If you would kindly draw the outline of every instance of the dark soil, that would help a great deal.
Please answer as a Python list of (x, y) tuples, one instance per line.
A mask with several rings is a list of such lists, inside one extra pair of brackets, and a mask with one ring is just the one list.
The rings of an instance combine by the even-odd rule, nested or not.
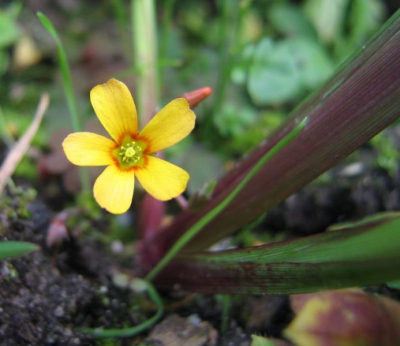
[(332, 224), (360, 219), (368, 215), (386, 211), (400, 211), (400, 167), (392, 174), (381, 168), (373, 168), (362, 164), (355, 175), (346, 172), (346, 167), (341, 166), (331, 171), (332, 180), (329, 184), (307, 187), (289, 198), (268, 213), (263, 223), (263, 228), (275, 232), (285, 230), (294, 236), (304, 236), (323, 232)]
[[(45, 205), (36, 200), (28, 206), (32, 216), (26, 220), (7, 216), (7, 207), (2, 212), (2, 230), (4, 234), (3, 240), (21, 240), (33, 242), (40, 245), (43, 250), (12, 260), (0, 262), (0, 305), (1, 309), (0, 320), (0, 339), (3, 345), (79, 345), (92, 344), (87, 336), (77, 332), (76, 327), (92, 325), (97, 322), (110, 327), (119, 323), (115, 320), (125, 320), (130, 318), (126, 303), (130, 301), (132, 294), (113, 285), (110, 280), (113, 269), (118, 265), (106, 255), (105, 247), (99, 242), (90, 239), (78, 242), (74, 239), (65, 242), (61, 248), (50, 251), (46, 248), (45, 238), (52, 213)], [(11, 204), (15, 206), (18, 202), (12, 201)], [(131, 323), (138, 322), (131, 319)]]
[[(97, 341), (79, 331), (79, 327), (96, 327), (115, 328), (135, 325), (154, 314), (152, 304), (143, 296), (135, 293), (114, 279), (120, 274), (133, 278), (132, 262), (112, 252), (109, 245), (98, 237), (86, 236), (78, 230), (79, 222), (69, 230), (69, 235), (58, 247), (50, 249), (46, 246), (46, 235), (52, 219), (56, 214), (53, 209), (41, 202), (47, 198), (40, 195), (31, 201), (22, 194), (8, 191), (7, 205), (0, 210), (0, 233), (3, 240), (22, 240), (40, 244), (41, 250), (19, 258), (0, 262), (0, 344), (8, 346), (23, 345), (134, 345), (144, 341), (144, 345), (250, 345), (250, 333), (280, 337), (280, 333), (293, 317), (287, 296), (241, 296), (232, 298), (227, 332), (220, 333), (222, 309), (219, 297), (206, 295), (189, 295), (182, 292), (162, 292), (166, 305), (165, 318), (145, 336), (141, 336), (116, 342)], [(329, 185), (316, 184), (301, 191), (270, 212), (263, 223), (263, 228), (275, 232), (286, 230), (291, 237), (322, 232), (333, 223), (351, 220), (370, 214), (386, 210), (400, 210), (400, 169), (393, 174), (365, 165), (355, 174), (348, 174), (344, 165), (331, 171), (332, 181)], [(98, 232), (106, 234), (111, 229), (107, 217), (103, 215), (85, 226), (89, 235)], [(398, 293), (383, 286), (373, 290), (398, 299)], [(78, 211), (74, 216), (75, 220), (86, 217)], [(26, 205), (30, 216), (26, 217)]]

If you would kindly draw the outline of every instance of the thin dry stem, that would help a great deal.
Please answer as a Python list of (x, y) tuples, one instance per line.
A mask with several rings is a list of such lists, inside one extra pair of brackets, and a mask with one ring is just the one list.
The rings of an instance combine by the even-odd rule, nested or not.
[(31, 142), (36, 133), (43, 118), (44, 114), (47, 109), (49, 102), (49, 95), (46, 93), (41, 96), (33, 121), (30, 126), (24, 134), (14, 146), (0, 168), (0, 194), (2, 193), (5, 186), (7, 182), (14, 172), (17, 166), (29, 148)]

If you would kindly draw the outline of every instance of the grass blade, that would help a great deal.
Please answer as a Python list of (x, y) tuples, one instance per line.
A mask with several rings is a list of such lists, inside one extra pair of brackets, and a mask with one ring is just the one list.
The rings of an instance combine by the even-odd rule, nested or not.
[(74, 131), (82, 131), (82, 127), (79, 119), (74, 95), (72, 86), (72, 82), (70, 70), (66, 54), (63, 46), (59, 36), (57, 32), (49, 18), (42, 13), (38, 11), (37, 16), (41, 23), (46, 29), (56, 42), (58, 54), (59, 64), (62, 76), (63, 85), (66, 98), (71, 118)]
[[(69, 66), (66, 54), (60, 38), (57, 32), (49, 18), (42, 13), (38, 11), (37, 16), (39, 20), (56, 42), (58, 54), (59, 65), (61, 72), (64, 91), (72, 123), (73, 129), (76, 133), (82, 131), (82, 127), (81, 122), (78, 115), (76, 103), (72, 85), (72, 80)], [(90, 188), (90, 180), (88, 171), (84, 168), (80, 167), (79, 169), (80, 179), (82, 186), (82, 190), (85, 195), (89, 194)]]

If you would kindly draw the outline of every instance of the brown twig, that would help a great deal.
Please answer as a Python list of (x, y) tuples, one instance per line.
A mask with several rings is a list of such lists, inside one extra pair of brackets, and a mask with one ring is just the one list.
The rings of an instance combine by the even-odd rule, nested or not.
[(37, 131), (49, 103), (49, 95), (46, 93), (41, 96), (33, 121), (30, 126), (24, 134), (19, 140), (13, 147), (5, 160), (2, 165), (0, 169), (0, 194), (1, 194), (7, 182), (14, 172), (17, 166), (29, 148), (31, 142), (33, 138)]

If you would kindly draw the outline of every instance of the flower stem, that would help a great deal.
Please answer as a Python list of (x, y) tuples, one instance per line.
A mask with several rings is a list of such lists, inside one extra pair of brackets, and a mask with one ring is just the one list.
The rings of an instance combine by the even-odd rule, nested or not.
[(155, 112), (159, 98), (159, 86), (157, 64), (157, 39), (156, 20), (154, 0), (131, 0), (131, 15), (133, 38), (133, 62), (136, 73), (136, 79), (137, 101), (138, 113), (142, 124), (147, 123)]
[(188, 202), (182, 194), (178, 196), (175, 199), (175, 200), (179, 206), (180, 206), (182, 210), (188, 210), (189, 206), (189, 204)]

